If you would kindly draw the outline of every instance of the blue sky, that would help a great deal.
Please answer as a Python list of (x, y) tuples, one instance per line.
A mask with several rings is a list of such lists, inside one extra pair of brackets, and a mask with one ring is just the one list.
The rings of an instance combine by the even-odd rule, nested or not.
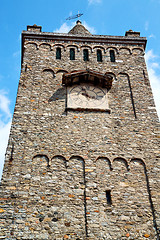
[(160, 118), (160, 26), (160, 0), (77, 0), (58, 0), (26, 0), (1, 0), (0, 15), (0, 31), (1, 35), (0, 50), (0, 177), (1, 175), (5, 151), (7, 143), (10, 125), (15, 103), (18, 84), (20, 73), (21, 47), (21, 34), (22, 30), (26, 30), (27, 25), (37, 24), (42, 26), (42, 31), (49, 32), (68, 32), (71, 27), (75, 24), (74, 20), (70, 21), (64, 20), (71, 15), (75, 15), (79, 12), (85, 14), (81, 18), (82, 23), (94, 34), (111, 35), (117, 35), (124, 36), (125, 32), (130, 29), (141, 32), (141, 36), (147, 37), (148, 41), (146, 51), (146, 58), (149, 75), (153, 91), (157, 109)]

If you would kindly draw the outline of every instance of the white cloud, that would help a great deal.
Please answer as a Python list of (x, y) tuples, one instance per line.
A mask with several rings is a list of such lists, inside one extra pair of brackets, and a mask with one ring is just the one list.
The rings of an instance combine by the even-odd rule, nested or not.
[(103, 1), (101, 0), (88, 0), (88, 3), (91, 4), (101, 3)]
[(70, 11), (69, 16), (70, 16), (74, 15), (72, 13), (72, 11)]
[(150, 50), (146, 52), (145, 57), (147, 65), (149, 77), (150, 80), (153, 93), (156, 106), (158, 115), (160, 119), (160, 74), (158, 74), (158, 70), (160, 67), (160, 65), (158, 61), (160, 57), (155, 55), (153, 52), (153, 50)]
[(152, 68), (159, 68), (160, 67), (159, 64), (160, 63), (154, 62), (151, 64)]
[(19, 59), (20, 55), (20, 51), (15, 52), (13, 53), (13, 57), (16, 57), (14, 58), (18, 57)]
[(1, 116), (2, 114), (4, 115), (5, 113), (5, 118), (10, 118), (11, 116), (11, 114), (9, 108), (10, 101), (6, 95), (7, 94), (4, 90), (0, 90), (0, 112)]
[(66, 22), (62, 24), (59, 29), (57, 29), (53, 32), (62, 33), (68, 33), (71, 29), (72, 28), (74, 27), (75, 23), (72, 23), (74, 22), (67, 24)]
[(11, 124), (11, 113), (9, 107), (10, 101), (7, 96), (7, 94), (4, 90), (0, 90), (0, 178), (1, 180), (1, 176), (3, 168), (4, 158), (7, 145), (9, 133), (10, 128)]
[(147, 20), (145, 23), (145, 30), (147, 31), (149, 26), (149, 22)]
[(11, 123), (11, 119), (10, 119), (7, 124), (5, 124), (2, 122), (1, 121), (0, 128), (0, 178), (1, 180), (1, 176), (2, 174), (4, 161), (6, 149), (8, 141), (9, 134), (10, 130)]
[(148, 50), (145, 54), (145, 59), (147, 64), (151, 61), (157, 57), (157, 56), (153, 54), (153, 50)]
[(96, 34), (96, 29), (95, 31), (94, 27), (90, 27), (84, 20), (82, 23), (84, 26), (90, 33), (95, 34)]
[(19, 34), (18, 40), (20, 43), (22, 36), (22, 34)]
[(150, 33), (149, 38), (155, 38), (157, 37), (153, 34), (151, 34)]

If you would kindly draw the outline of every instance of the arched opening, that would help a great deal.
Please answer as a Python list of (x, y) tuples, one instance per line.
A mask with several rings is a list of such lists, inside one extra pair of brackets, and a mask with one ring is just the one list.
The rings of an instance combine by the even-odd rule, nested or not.
[(89, 56), (88, 49), (84, 49), (83, 52), (83, 60), (85, 61), (89, 61)]
[(97, 52), (97, 60), (98, 62), (102, 62), (102, 51), (98, 49)]
[(115, 54), (114, 50), (110, 50), (110, 60), (111, 62), (115, 62)]
[(70, 60), (75, 60), (75, 49), (74, 48), (70, 48)]
[(61, 48), (57, 47), (59, 48), (56, 48), (56, 59), (61, 59)]

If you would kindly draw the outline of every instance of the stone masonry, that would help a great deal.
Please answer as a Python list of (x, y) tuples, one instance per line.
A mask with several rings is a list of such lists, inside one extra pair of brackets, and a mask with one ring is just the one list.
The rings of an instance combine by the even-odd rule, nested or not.
[[(0, 239), (12, 240), (17, 239), (44, 239), (58, 240), (69, 239), (80, 240), (84, 239), (95, 240), (147, 239), (154, 240), (159, 239), (160, 217), (160, 141), (159, 122), (155, 107), (144, 58), (144, 54), (146, 43), (146, 38), (140, 37), (140, 33), (130, 30), (123, 36), (93, 35), (78, 21), (74, 28), (67, 34), (41, 32), (41, 27), (35, 25), (27, 27), (27, 31), (22, 31), (22, 61), (21, 74), (6, 156), (2, 180), (0, 188)], [(68, 72), (72, 74), (81, 70), (99, 74), (103, 78), (109, 75), (113, 82), (107, 93), (109, 111), (101, 111), (94, 109), (67, 109), (68, 87), (62, 80)], [(70, 60), (70, 48), (74, 49), (75, 55), (75, 60)], [(84, 49), (88, 50), (89, 60), (84, 62)], [(61, 52), (61, 59), (56, 58), (57, 47)], [(102, 55), (101, 61), (97, 61), (97, 49)], [(114, 60), (111, 59), (111, 53), (114, 54)]]

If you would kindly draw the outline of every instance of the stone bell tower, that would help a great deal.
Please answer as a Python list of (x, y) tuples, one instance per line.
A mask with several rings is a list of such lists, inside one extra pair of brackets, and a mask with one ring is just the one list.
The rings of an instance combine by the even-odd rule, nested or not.
[(27, 31), (22, 31), (22, 61), (21, 74), (9, 140), (0, 190), (0, 239), (48, 239), (54, 240), (72, 239), (77, 240), (88, 239), (99, 240), (142, 239), (159, 239), (160, 215), (160, 195), (158, 182), (160, 175), (160, 136), (158, 131), (159, 123), (154, 103), (144, 58), (146, 38), (140, 37), (140, 33), (130, 30), (123, 36), (93, 35), (78, 21), (68, 34), (42, 32), (40, 25), (27, 26)]

